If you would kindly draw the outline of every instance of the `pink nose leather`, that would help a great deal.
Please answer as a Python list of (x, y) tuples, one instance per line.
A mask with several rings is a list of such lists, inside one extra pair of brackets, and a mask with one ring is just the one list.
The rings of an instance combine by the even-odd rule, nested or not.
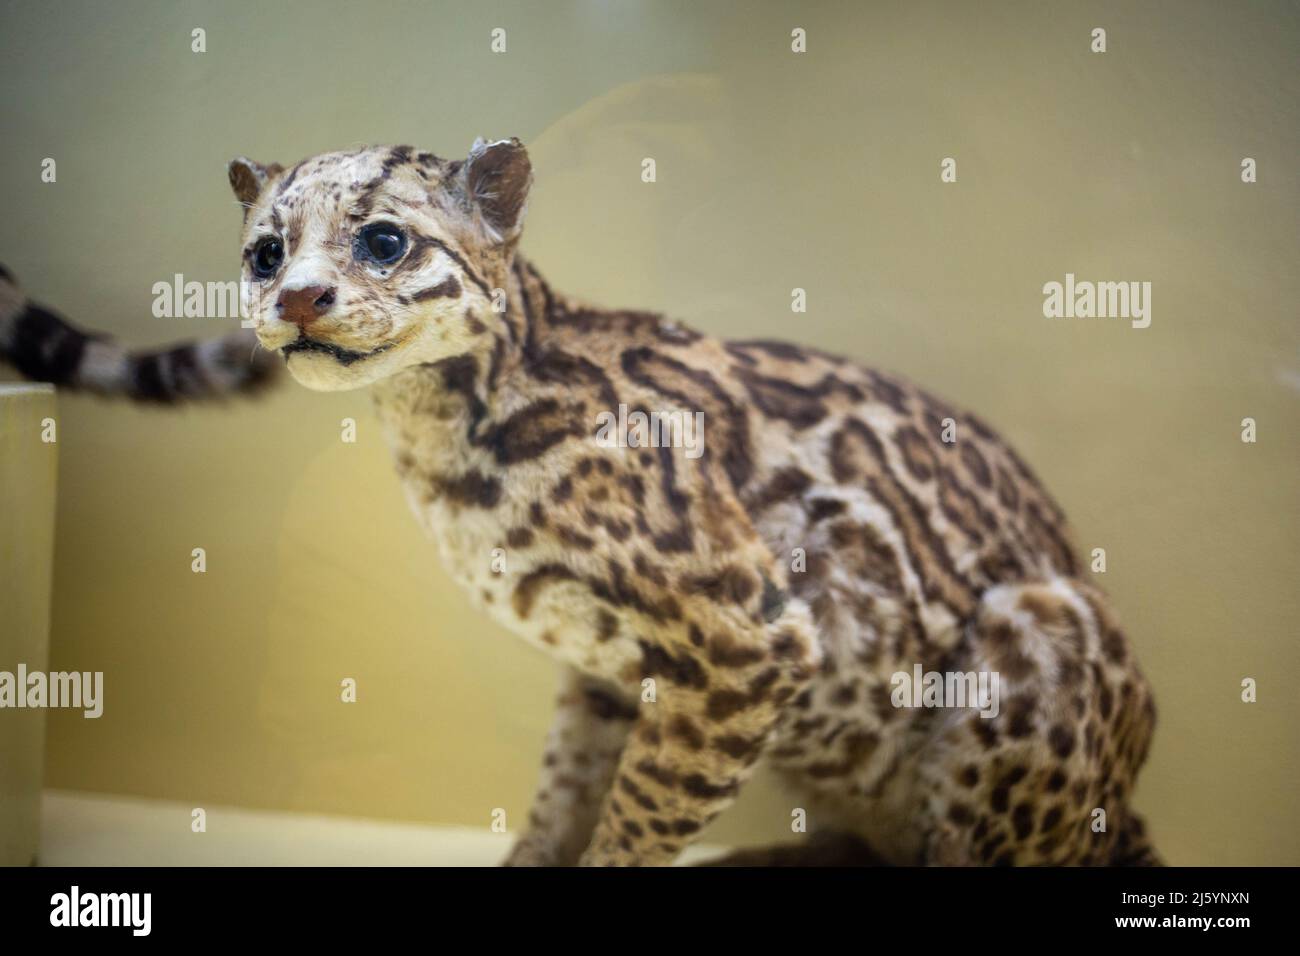
[(277, 300), (280, 316), (284, 321), (293, 323), (303, 327), (313, 322), (333, 305), (335, 300), (335, 289), (314, 285), (295, 289), (282, 289)]

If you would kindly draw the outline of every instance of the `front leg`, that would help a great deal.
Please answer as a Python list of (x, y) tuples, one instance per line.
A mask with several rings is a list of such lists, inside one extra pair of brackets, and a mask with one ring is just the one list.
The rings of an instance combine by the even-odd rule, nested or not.
[(553, 724), (547, 738), (540, 781), (529, 816), (528, 828), (504, 861), (509, 866), (567, 866), (575, 864), (589, 841), (625, 741), (637, 715), (636, 706), (625, 699), (613, 686), (567, 667), (563, 671)]
[(613, 784), (581, 865), (657, 865), (670, 863), (707, 823), (733, 802), (742, 783), (750, 776), (782, 709), (811, 677), (811, 642), (787, 621), (784, 628), (741, 627), (708, 635), (693, 627), (691, 644), (644, 644), (646, 674), (656, 679), (655, 701), (641, 703), (636, 723), (620, 757)]

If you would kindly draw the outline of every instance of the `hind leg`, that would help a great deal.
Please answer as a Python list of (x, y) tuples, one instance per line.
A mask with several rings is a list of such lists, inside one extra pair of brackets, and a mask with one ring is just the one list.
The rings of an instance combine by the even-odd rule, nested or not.
[(1155, 849), (1147, 833), (1144, 820), (1137, 814), (1129, 810), (1109, 861), (1113, 866), (1163, 866), (1164, 862)]
[(961, 660), (953, 669), (997, 673), (999, 692), (997, 714), (987, 719), (974, 710), (950, 710), (939, 720), (920, 761), (928, 862), (939, 865), (1020, 864), (1104, 864), (1148, 857), (1149, 845), (1135, 836), (1142, 826), (1127, 807), (1136, 773), (1145, 757), (1154, 720), (1151, 694), (1099, 591), (1077, 580), (1060, 578), (1040, 583), (995, 587), (986, 592), (967, 633)]

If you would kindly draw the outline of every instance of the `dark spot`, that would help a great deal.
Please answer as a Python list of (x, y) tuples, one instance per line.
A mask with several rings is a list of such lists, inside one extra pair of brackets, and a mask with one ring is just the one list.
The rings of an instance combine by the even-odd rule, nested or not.
[(651, 760), (645, 759), (637, 764), (635, 769), (644, 776), (665, 787), (670, 787), (676, 784), (676, 775), (671, 771), (660, 767)]
[(703, 690), (708, 684), (707, 676), (700, 662), (685, 652), (675, 656), (660, 646), (641, 640), (639, 642), (642, 652), (642, 672), (645, 677), (664, 676), (677, 685)]
[(763, 738), (750, 739), (737, 735), (731, 734), (716, 737), (712, 739), (711, 744), (714, 748), (737, 760), (747, 760), (757, 756), (763, 742)]
[(1017, 838), (1024, 841), (1033, 831), (1033, 811), (1030, 804), (1022, 802), (1016, 806), (1012, 814), (1012, 822)]
[(666, 730), (667, 734), (683, 742), (690, 750), (697, 751), (703, 749), (705, 742), (704, 735), (696, 725), (685, 715), (676, 715), (668, 723)]
[(604, 608), (597, 611), (596, 640), (603, 643), (614, 637), (617, 632), (619, 624), (617, 617)]
[(1054, 724), (1049, 733), (1049, 743), (1058, 757), (1062, 759), (1068, 758), (1074, 750), (1076, 741), (1073, 732), (1063, 724)]
[(584, 694), (589, 710), (597, 717), (602, 720), (615, 720), (630, 721), (636, 719), (638, 712), (636, 705), (628, 703), (609, 693), (594, 687), (584, 688)]
[(1000, 813), (1005, 813), (1009, 806), (1009, 791), (1007, 787), (1003, 786), (998, 786), (993, 791), (991, 795), (991, 806), (994, 811)]
[(577, 550), (588, 551), (592, 550), (595, 545), (594, 539), (587, 535), (566, 526), (556, 528), (556, 533), (561, 542)]
[(710, 781), (700, 774), (692, 774), (682, 779), (682, 789), (691, 796), (701, 799), (719, 799), (734, 796), (738, 790), (738, 786), (735, 780), (717, 784)]
[(814, 524), (832, 517), (842, 514), (846, 508), (846, 503), (842, 500), (826, 498), (814, 498), (807, 502), (810, 523)]
[(775, 621), (784, 611), (788, 598), (788, 594), (765, 575), (762, 575), (763, 591), (761, 609), (761, 614), (764, 620), (770, 623)]
[(813, 483), (812, 477), (806, 472), (796, 467), (786, 467), (775, 472), (770, 480), (745, 498), (746, 507), (751, 513), (760, 512), (780, 502), (801, 497)]
[(726, 634), (720, 634), (714, 636), (709, 642), (708, 660), (716, 666), (731, 668), (745, 667), (764, 660), (767, 656), (762, 648), (743, 643)]
[(710, 693), (707, 702), (707, 713), (710, 718), (716, 720), (723, 720), (737, 712), (749, 706), (751, 702), (749, 695), (733, 690), (718, 690)]
[(436, 490), (446, 496), (450, 501), (460, 505), (489, 509), (493, 508), (499, 503), (502, 489), (499, 481), (493, 477), (485, 476), (475, 468), (461, 475), (454, 477), (440, 476), (433, 479)]

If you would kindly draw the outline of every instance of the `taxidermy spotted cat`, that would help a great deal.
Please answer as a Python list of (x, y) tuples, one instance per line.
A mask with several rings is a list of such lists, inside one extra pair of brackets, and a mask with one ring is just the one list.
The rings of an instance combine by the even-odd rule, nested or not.
[[(1083, 578), (1062, 512), (1011, 448), (980, 420), (903, 381), (814, 350), (772, 341), (721, 342), (651, 313), (599, 310), (556, 292), (517, 248), (533, 173), (522, 144), (477, 141), (466, 160), (449, 161), (405, 146), (315, 156), (287, 169), (236, 159), (229, 177), (244, 211), (245, 307), (263, 347), (284, 357), (292, 377), (314, 390), (370, 387), (408, 500), (452, 574), (491, 617), (560, 661), (564, 678), (534, 806), (508, 864), (666, 864), (731, 802), (761, 759), (789, 786), (791, 807), (805, 809), (811, 835), (782, 848), (740, 852), (731, 863), (1119, 864), (1157, 862), (1129, 799), (1155, 724), (1152, 694), (1103, 594)], [(997, 706), (901, 706), (898, 674), (996, 674)], [(704, 416), (702, 452), (691, 457), (671, 443), (595, 440), (612, 415), (625, 424), (635, 414)]]

